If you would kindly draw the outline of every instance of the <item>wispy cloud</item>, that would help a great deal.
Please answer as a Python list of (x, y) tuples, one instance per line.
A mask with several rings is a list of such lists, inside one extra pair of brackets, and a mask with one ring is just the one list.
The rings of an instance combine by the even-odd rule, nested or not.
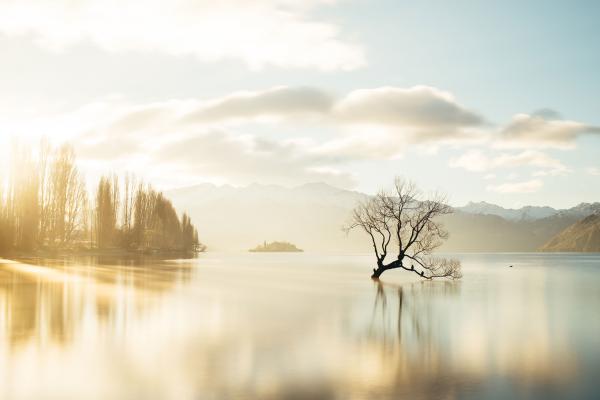
[(239, 92), (200, 103), (182, 118), (184, 123), (210, 123), (228, 121), (246, 122), (250, 120), (271, 118), (277, 120), (299, 117), (322, 116), (340, 125), (376, 127), (409, 134), (414, 142), (467, 136), (470, 128), (479, 127), (484, 124), (483, 118), (457, 102), (451, 94), (432, 87), (418, 86), (408, 88), (388, 87), (355, 90), (341, 96), (336, 96), (320, 88), (308, 87), (290, 87), (282, 86), (260, 91)]
[(329, 157), (314, 153), (309, 144), (292, 140), (284, 141), (276, 141), (251, 135), (237, 135), (222, 131), (207, 131), (169, 142), (154, 153), (154, 158), (158, 163), (174, 166), (187, 175), (204, 174), (238, 183), (251, 183), (259, 179), (272, 183), (288, 184), (292, 183), (297, 184), (309, 181), (322, 181), (343, 187), (352, 187), (355, 182), (349, 174), (334, 167), (335, 162)]
[(432, 146), (441, 143), (469, 141), (482, 136), (481, 132), (474, 132), (484, 123), (482, 118), (459, 103), (448, 93), (429, 87), (394, 88), (390, 87), (356, 90), (340, 96), (318, 88), (306, 87), (286, 87), (282, 86), (260, 91), (238, 92), (221, 97), (202, 101), (190, 99), (136, 107), (129, 112), (123, 112), (110, 125), (104, 134), (108, 137), (121, 136), (143, 131), (146, 135), (155, 132), (202, 130), (217, 127), (221, 129), (235, 129), (249, 123), (265, 123), (288, 124), (317, 119), (338, 130), (338, 135), (334, 138), (323, 139), (316, 143), (315, 152), (330, 158), (345, 159), (384, 159), (397, 158), (412, 144)]
[(149, 1), (145, 0), (53, 0), (8, 0), (0, 3), (0, 33), (16, 36), (31, 37), (41, 45), (54, 50), (61, 50), (78, 44), (90, 44), (110, 52), (155, 52), (177, 56), (192, 56), (203, 62), (233, 59), (241, 60), (253, 69), (268, 65), (297, 68), (314, 68), (322, 70), (351, 70), (364, 66), (366, 62), (364, 51), (360, 45), (342, 38), (340, 27), (330, 22), (319, 21), (312, 17), (314, 9), (330, 4), (332, 0), (259, 0), (255, 1), (239, 0), (214, 1), (198, 0)]
[(580, 136), (586, 134), (596, 134), (600, 133), (600, 127), (590, 125), (574, 121), (558, 119), (558, 113), (549, 113), (546, 109), (544, 113), (524, 114), (519, 114), (515, 115), (510, 123), (501, 130), (500, 135), (500, 140), (495, 144), (499, 147), (530, 148), (549, 148), (568, 149), (575, 147), (575, 140)]
[[(433, 154), (430, 150), (449, 145), (470, 150), (449, 160), (449, 166), (482, 173), (483, 180), (495, 179), (500, 170), (536, 178), (530, 181), (488, 186), (488, 190), (505, 193), (540, 189), (542, 177), (568, 174), (572, 171), (558, 159), (538, 149), (500, 150), (495, 146), (498, 139), (484, 117), (462, 104), (449, 93), (436, 88), (420, 86), (406, 88), (392, 87), (361, 89), (339, 94), (317, 87), (292, 87), (280, 86), (263, 90), (238, 92), (210, 99), (180, 99), (142, 104), (129, 104), (120, 98), (95, 102), (72, 111), (33, 118), (23, 118), (19, 123), (0, 120), (1, 129), (20, 135), (24, 132), (44, 132), (59, 141), (70, 140), (75, 144), (82, 159), (89, 163), (120, 163), (119, 168), (131, 168), (126, 163), (146, 172), (160, 168), (181, 175), (216, 177), (221, 181), (247, 183), (259, 178), (271, 182), (321, 180), (343, 186), (351, 185), (354, 180), (344, 167), (358, 161), (381, 161), (401, 158), (410, 151), (426, 156)], [(323, 131), (307, 132), (297, 127), (327, 127)], [(547, 112), (542, 118), (555, 118)]]
[(531, 180), (519, 182), (509, 182), (501, 184), (495, 185), (488, 185), (486, 188), (488, 191), (500, 193), (531, 193), (536, 192), (543, 187), (543, 183), (540, 179)]
[(334, 102), (333, 96), (320, 89), (308, 87), (277, 87), (263, 91), (247, 92), (240, 92), (229, 95), (200, 104), (196, 108), (182, 117), (183, 123), (204, 123), (233, 120), (244, 122), (250, 119), (261, 118), (288, 118), (296, 116), (307, 116), (313, 114), (326, 114), (330, 112)]
[(600, 176), (600, 168), (596, 167), (588, 167), (587, 169), (586, 167), (586, 171), (589, 175), (596, 176)]
[[(517, 153), (502, 153), (491, 156), (479, 149), (473, 149), (457, 157), (450, 160), (450, 166), (454, 168), (462, 168), (470, 171), (479, 172), (483, 172), (495, 169), (524, 167), (525, 166), (543, 168), (544, 174), (556, 175), (563, 175), (571, 171), (562, 162), (542, 152), (534, 150), (527, 150)], [(543, 176), (540, 172), (537, 176)]]

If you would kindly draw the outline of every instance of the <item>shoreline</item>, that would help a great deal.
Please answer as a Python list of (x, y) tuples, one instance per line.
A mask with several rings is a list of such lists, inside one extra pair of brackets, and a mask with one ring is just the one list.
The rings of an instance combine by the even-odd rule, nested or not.
[(96, 257), (138, 257), (167, 258), (173, 256), (178, 256), (181, 258), (193, 258), (206, 251), (159, 250), (158, 249), (136, 250), (131, 250), (115, 248), (100, 249), (94, 248), (90, 249), (81, 248), (77, 249), (41, 249), (30, 251), (13, 251), (4, 253), (0, 253), (0, 259), (8, 259), (31, 258), (41, 257), (45, 258), (64, 257), (83, 257), (87, 256)]

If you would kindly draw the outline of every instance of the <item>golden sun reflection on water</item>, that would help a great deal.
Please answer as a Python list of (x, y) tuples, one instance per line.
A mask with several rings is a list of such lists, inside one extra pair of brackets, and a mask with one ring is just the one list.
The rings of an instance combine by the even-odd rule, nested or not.
[[(508, 395), (535, 398), (565, 398), (570, 393), (590, 394), (594, 385), (590, 369), (600, 361), (596, 331), (600, 324), (592, 308), (600, 304), (597, 294), (598, 271), (574, 264), (570, 270), (556, 271), (547, 266), (548, 259), (520, 256), (523, 267), (512, 271), (502, 268), (506, 256), (464, 256), (465, 278), (462, 282), (417, 282), (401, 274), (393, 274), (380, 285), (367, 279), (369, 258), (361, 256), (271, 255), (235, 255), (207, 254), (196, 260), (162, 261), (147, 259), (93, 259), (0, 261), (0, 398), (196, 399), (231, 398), (481, 398)], [(588, 262), (600, 266), (600, 258)]]

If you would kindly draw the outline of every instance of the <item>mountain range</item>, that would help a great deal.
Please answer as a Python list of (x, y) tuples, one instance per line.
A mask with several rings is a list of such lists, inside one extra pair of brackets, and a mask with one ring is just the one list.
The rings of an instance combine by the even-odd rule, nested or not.
[(588, 216), (572, 225), (548, 241), (545, 245), (541, 247), (541, 251), (552, 251), (571, 252), (575, 251), (582, 252), (600, 252), (600, 214), (594, 214)]
[(523, 220), (536, 220), (559, 215), (566, 215), (581, 218), (596, 213), (600, 213), (600, 203), (581, 203), (574, 207), (567, 209), (557, 209), (547, 206), (526, 206), (516, 209), (504, 208), (500, 206), (483, 201), (481, 202), (470, 202), (466, 205), (461, 207), (455, 207), (455, 210), (469, 214), (490, 215), (496, 215), (508, 220), (516, 221)]
[[(355, 252), (370, 251), (370, 246), (363, 233), (358, 231), (346, 234), (342, 229), (358, 201), (368, 198), (367, 194), (342, 189), (323, 183), (310, 183), (290, 188), (275, 185), (253, 184), (245, 187), (219, 186), (204, 184), (172, 190), (165, 193), (178, 209), (188, 211), (199, 231), (201, 241), (212, 250), (245, 250), (262, 241), (289, 241), (308, 251)], [(470, 203), (462, 207), (455, 207), (455, 213), (442, 217), (450, 236), (439, 251), (468, 252), (537, 251), (558, 234), (588, 215), (600, 214), (600, 203), (582, 203), (569, 209), (529, 206), (518, 209), (508, 209), (485, 202)]]

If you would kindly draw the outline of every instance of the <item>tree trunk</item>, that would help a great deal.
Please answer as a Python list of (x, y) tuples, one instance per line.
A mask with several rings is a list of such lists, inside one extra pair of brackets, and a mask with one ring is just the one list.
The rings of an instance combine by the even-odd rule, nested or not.
[(382, 262), (378, 262), (378, 267), (375, 269), (373, 269), (373, 273), (371, 276), (372, 279), (376, 280), (380, 279), (379, 278), (386, 270), (391, 269), (403, 267), (401, 261), (395, 261), (385, 266)]
[(373, 269), (373, 274), (371, 275), (371, 279), (378, 280), (381, 274), (385, 271), (385, 267), (384, 266), (380, 266), (376, 269)]

